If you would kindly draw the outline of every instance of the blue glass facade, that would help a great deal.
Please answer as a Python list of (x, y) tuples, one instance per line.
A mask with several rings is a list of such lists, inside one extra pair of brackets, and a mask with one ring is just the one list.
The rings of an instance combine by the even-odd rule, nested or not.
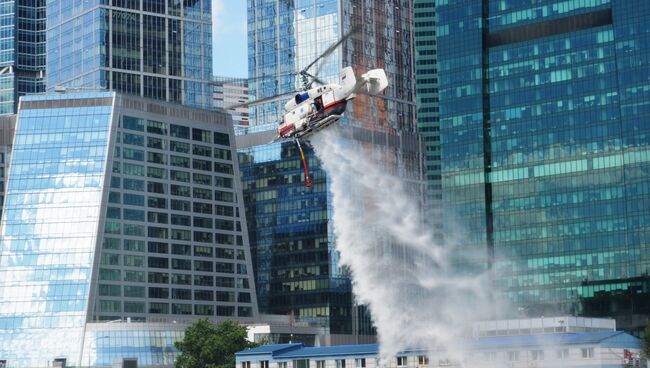
[[(338, 124), (352, 146), (365, 148), (387, 167), (387, 172), (400, 173), (407, 179), (420, 183), (420, 146), (404, 143), (416, 134), (412, 40), (412, 1), (401, 2), (400, 6), (379, 2), (320, 0), (305, 0), (290, 2), (279, 0), (248, 0), (249, 93), (252, 100), (293, 92), (301, 86), (297, 73), (350, 29), (358, 27), (362, 30), (310, 71), (326, 82), (337, 83), (340, 68), (351, 65), (358, 74), (373, 68), (384, 68), (389, 78), (389, 87), (382, 98), (359, 96), (348, 105), (347, 111)], [(266, 144), (273, 138), (287, 95), (269, 102), (253, 104), (250, 109), (250, 127), (241, 131), (240, 158), (247, 218), (249, 225), (260, 311), (288, 315), (301, 320), (318, 320), (330, 329), (331, 334), (352, 334), (371, 335), (375, 333), (364, 307), (355, 304), (349, 274), (339, 266), (333, 231), (331, 197), (327, 175), (311, 149), (307, 148), (310, 170), (313, 174), (314, 186), (310, 189), (305, 188), (299, 153), (292, 142)]]
[[(23, 98), (17, 125), (1, 226), (0, 258), (0, 355), (9, 362), (9, 366), (46, 366), (48, 362), (60, 356), (68, 357), (69, 362), (78, 364), (81, 354), (79, 341), (83, 339), (84, 326), (89, 305), (90, 283), (97, 239), (112, 115), (113, 95), (100, 94), (78, 99), (69, 107), (47, 108), (47, 98)], [(84, 104), (87, 100), (97, 100), (92, 105)]]
[[(231, 119), (225, 114), (108, 92), (26, 96), (21, 99), (0, 227), (0, 357), (10, 367), (44, 367), (56, 359), (64, 359), (69, 366), (111, 364), (114, 357), (138, 357), (141, 364), (166, 365), (174, 359), (173, 341), (182, 335), (183, 326), (199, 318), (252, 322), (258, 314), (244, 212)], [(13, 127), (10, 117), (0, 119), (3, 146)]]
[(45, 0), (2, 0), (0, 4), (0, 114), (15, 114), (18, 101), (18, 97), (30, 93), (44, 92), (45, 58)]
[(531, 315), (566, 313), (621, 317), (618, 326), (633, 330), (640, 329), (650, 311), (648, 307), (647, 213), (648, 127), (648, 68), (650, 28), (642, 19), (650, 17), (650, 5), (647, 1), (585, 0), (541, 2), (523, 0), (515, 1), (444, 1), (436, 9), (442, 155), (442, 184), (448, 219), (459, 220), (469, 231), (468, 246), (485, 247), (486, 265), (494, 271), (495, 281), (502, 295)]
[(47, 85), (51, 90), (54, 86), (107, 88), (119, 92), (198, 107), (208, 108), (212, 106), (212, 87), (208, 82), (212, 77), (211, 0), (175, 1), (105, 1), (96, 0), (77, 3), (59, 0), (47, 2), (47, 60), (48, 70)]
[(125, 359), (137, 359), (138, 366), (159, 367), (172, 367), (178, 352), (174, 347), (174, 342), (183, 339), (185, 325), (177, 324), (120, 323), (113, 324), (99, 323), (88, 323), (86, 327), (86, 333), (84, 337), (84, 352), (81, 362), (81, 366), (103, 366), (108, 367)]
[(435, 3), (429, 0), (414, 0), (414, 32), (417, 114), (418, 129), (424, 142), (425, 177), (427, 184), (426, 197), (428, 213), (426, 217), (431, 223), (435, 230), (435, 235), (439, 240), (441, 225), (439, 219), (441, 218), (440, 203), (442, 198), (441, 189), (440, 136), (438, 97), (438, 84), (435, 23)]
[(329, 220), (332, 216), (325, 174), (311, 150), (306, 150), (314, 179), (313, 187), (308, 189), (304, 185), (304, 176), (299, 154), (293, 142), (240, 148), (239, 155), (250, 240), (253, 247), (253, 263), (256, 276), (257, 293), (260, 310), (273, 314), (291, 314), (303, 321), (309, 321), (331, 328), (331, 333), (352, 333), (352, 296), (349, 276), (338, 265), (338, 256), (334, 248), (333, 236)]

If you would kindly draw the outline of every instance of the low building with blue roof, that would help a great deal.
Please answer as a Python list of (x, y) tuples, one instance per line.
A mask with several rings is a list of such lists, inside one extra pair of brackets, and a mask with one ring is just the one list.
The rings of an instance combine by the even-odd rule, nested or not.
[(506, 367), (513, 368), (550, 367), (582, 368), (645, 367), (645, 362), (640, 358), (641, 340), (622, 331), (601, 329), (594, 329), (587, 332), (576, 332), (567, 326), (562, 332), (551, 332), (526, 335), (485, 336), (459, 341), (454, 352), (439, 350), (433, 352), (417, 349), (403, 351), (383, 362), (379, 358), (379, 348), (378, 344), (356, 345), (345, 345), (321, 347), (308, 347), (300, 343), (267, 345), (238, 352), (236, 356), (238, 368), (422, 368), (445, 367)]

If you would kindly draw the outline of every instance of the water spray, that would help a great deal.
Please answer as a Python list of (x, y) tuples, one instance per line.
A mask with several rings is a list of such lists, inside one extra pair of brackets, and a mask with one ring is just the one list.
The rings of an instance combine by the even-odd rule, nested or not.
[(345, 139), (332, 129), (320, 133), (312, 138), (312, 144), (327, 173), (332, 196), (334, 230), (336, 237), (336, 248), (340, 255), (341, 264), (349, 269), (352, 275), (353, 289), (360, 302), (368, 305), (377, 330), (382, 359), (393, 357), (401, 350), (418, 348), (441, 353), (455, 360), (461, 359), (458, 343), (468, 337), (473, 322), (491, 316), (493, 305), (487, 276), (475, 262), (472, 253), (456, 245), (458, 237), (453, 234), (445, 234), (445, 245), (436, 240), (431, 229), (426, 226), (417, 200), (407, 190), (402, 180), (389, 174), (386, 163), (377, 155), (363, 151), (360, 144)]

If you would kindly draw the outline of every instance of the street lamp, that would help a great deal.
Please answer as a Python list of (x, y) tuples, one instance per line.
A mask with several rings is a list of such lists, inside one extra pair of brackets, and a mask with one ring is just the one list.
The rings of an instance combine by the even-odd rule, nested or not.
[[(95, 352), (95, 356), (97, 356), (97, 348), (98, 350), (97, 341), (98, 341), (102, 339), (108, 338), (111, 336), (105, 335), (104, 336), (96, 337), (95, 342), (94, 348)], [(88, 368), (91, 368), (91, 353), (92, 349), (89, 349), (88, 356)]]

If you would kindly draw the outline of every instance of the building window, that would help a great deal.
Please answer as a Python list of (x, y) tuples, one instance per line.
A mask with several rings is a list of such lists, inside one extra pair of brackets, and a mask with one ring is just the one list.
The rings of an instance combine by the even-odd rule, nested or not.
[(508, 352), (508, 360), (511, 361), (518, 361), (519, 359), (519, 352), (515, 351), (512, 351)]
[(496, 353), (497, 352), (487, 352), (482, 354), (485, 360), (490, 361), (495, 361), (497, 356)]
[(594, 356), (594, 348), (582, 348), (581, 350), (583, 359), (584, 358), (588, 358), (587, 359), (595, 357)]
[(561, 349), (556, 351), (556, 355), (558, 359), (568, 359), (569, 355), (569, 350), (567, 349)]
[[(279, 368), (287, 368), (287, 362), (279, 362), (278, 365)], [(234, 308), (233, 306), (232, 308)], [(234, 313), (234, 310), (233, 311)]]
[(242, 361), (241, 364), (241, 368), (251, 368), (251, 362), (249, 361)]
[(309, 368), (309, 360), (305, 359), (300, 359), (302, 360), (294, 360), (293, 363), (293, 368)]
[(405, 356), (398, 356), (397, 359), (397, 366), (406, 366), (407, 364), (407, 357)]
[(355, 364), (356, 368), (365, 368), (366, 366), (366, 359), (364, 358), (357, 358), (359, 359), (355, 359)]
[(429, 360), (428, 356), (418, 356), (418, 365), (421, 366), (428, 366), (429, 364)]
[(531, 360), (544, 360), (544, 351), (540, 350), (535, 350), (531, 351)]
[(343, 359), (340, 359), (336, 360), (336, 368), (345, 368), (345, 360)]
[(325, 368), (326, 364), (326, 361), (324, 360), (317, 360), (316, 363), (316, 368)]
[(269, 368), (269, 361), (267, 360), (263, 360), (265, 361), (260, 361), (260, 368)]

